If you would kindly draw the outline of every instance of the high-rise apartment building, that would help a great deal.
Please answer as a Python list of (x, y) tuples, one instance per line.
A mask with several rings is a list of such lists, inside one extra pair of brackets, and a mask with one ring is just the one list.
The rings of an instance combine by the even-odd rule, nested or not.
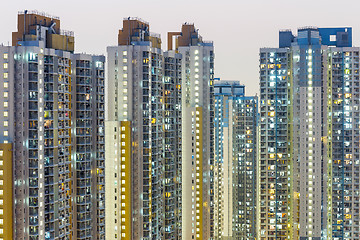
[(359, 156), (358, 152), (359, 128), (359, 48), (352, 47), (352, 28), (313, 28), (300, 28), (296, 37), (288, 30), (279, 33), (279, 48), (260, 49), (260, 87), (261, 91), (260, 116), (261, 131), (260, 135), (263, 140), (260, 144), (259, 171), (261, 170), (258, 209), (260, 217), (259, 228), (259, 239), (321, 239), (325, 238), (338, 239), (359, 239)]
[(13, 33), (13, 46), (0, 46), (1, 111), (0, 118), (1, 123), (0, 132), (1, 149), (0, 154), (7, 172), (0, 172), (0, 178), (4, 177), (3, 193), (8, 193), (0, 204), (0, 236), (6, 239), (104, 239), (104, 200), (103, 177), (104, 155), (102, 159), (97, 153), (104, 149), (104, 57), (81, 54), (74, 54), (74, 38), (73, 33), (61, 30), (59, 18), (32, 11), (25, 11), (18, 14), (18, 31)]
[(213, 174), (214, 166), (214, 70), (214, 48), (212, 42), (204, 41), (193, 24), (183, 24), (180, 32), (168, 32), (168, 45), (169, 51), (175, 45), (176, 51), (180, 53), (182, 57), (181, 68), (181, 84), (182, 138), (182, 239), (212, 239), (214, 236), (214, 207), (213, 203), (214, 193), (214, 178)]
[(214, 198), (215, 218), (214, 223), (215, 233), (214, 238), (227, 240), (236, 239), (256, 239), (256, 189), (257, 183), (256, 178), (257, 134), (257, 116), (258, 112), (257, 97), (245, 96), (245, 86), (241, 85), (237, 82), (217, 81), (214, 86), (215, 102), (215, 153), (214, 176)]
[(104, 68), (105, 56), (94, 56), (86, 54), (73, 54), (71, 59), (72, 63), (72, 68), (71, 101), (72, 137), (71, 142), (74, 147), (71, 152), (72, 156), (72, 175), (74, 196), (72, 216), (72, 221), (77, 224), (76, 231), (73, 235), (76, 239), (105, 239), (105, 73)]
[(160, 35), (149, 32), (149, 24), (141, 19), (133, 18), (126, 18), (123, 22), (123, 29), (119, 31), (118, 40), (118, 46), (108, 47), (108, 70), (106, 104), (107, 111), (106, 122), (106, 209), (107, 216), (106, 229), (107, 239), (181, 239), (181, 136), (179, 136), (181, 129), (181, 55), (173, 51), (162, 53)]
[(288, 221), (289, 203), (288, 196), (292, 186), (288, 186), (288, 179), (291, 175), (288, 170), (289, 165), (288, 148), (288, 81), (288, 71), (287, 67), (288, 59), (288, 49), (261, 49), (261, 58), (260, 63), (265, 65), (266, 69), (261, 69), (260, 82), (260, 114), (259, 125), (260, 137), (258, 170), (260, 174), (258, 181), (260, 188), (258, 193), (259, 197), (259, 201), (257, 205), (257, 210), (260, 211), (258, 222), (259, 222), (258, 239), (286, 239), (288, 235)]
[[(169, 33), (168, 44), (169, 48), (167, 52), (162, 51), (160, 35), (151, 33), (147, 22), (136, 18), (126, 18), (123, 22), (123, 28), (119, 32), (117, 46), (108, 47), (108, 72), (106, 102), (106, 215), (106, 234), (108, 239), (210, 239), (213, 235), (213, 207), (212, 203), (213, 191), (212, 187), (213, 177), (213, 72), (214, 56), (212, 43), (202, 41), (193, 24), (184, 24), (181, 32)], [(176, 43), (174, 50), (172, 46), (174, 38)]]

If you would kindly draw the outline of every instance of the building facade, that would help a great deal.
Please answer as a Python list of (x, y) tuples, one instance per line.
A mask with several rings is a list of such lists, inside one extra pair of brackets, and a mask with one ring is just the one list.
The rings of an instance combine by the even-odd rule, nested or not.
[(193, 24), (183, 24), (180, 32), (168, 32), (168, 46), (169, 50), (175, 48), (182, 56), (181, 75), (182, 97), (181, 101), (182, 117), (182, 139), (186, 139), (182, 144), (182, 237), (185, 239), (212, 239), (214, 236), (214, 207), (213, 203), (214, 193), (214, 178), (213, 174), (214, 166), (214, 78), (214, 50), (213, 43), (204, 41)]
[[(259, 208), (261, 219), (259, 225), (259, 238), (321, 239), (325, 238), (340, 239), (359, 239), (359, 213), (358, 209), (359, 189), (357, 182), (359, 175), (357, 148), (358, 130), (355, 125), (359, 123), (357, 112), (359, 107), (356, 97), (359, 93), (358, 84), (359, 79), (358, 48), (352, 46), (352, 28), (318, 28), (308, 27), (299, 29), (296, 37), (288, 30), (279, 33), (279, 48), (260, 50), (261, 126), (261, 138), (275, 138), (275, 143), (261, 142), (261, 154), (259, 160), (261, 174)], [(269, 206), (274, 213), (267, 214)]]
[(259, 201), (257, 207), (259, 214), (258, 225), (260, 229), (258, 229), (259, 239), (286, 239), (288, 234), (288, 206), (289, 208), (288, 193), (293, 190), (288, 184), (288, 167), (289, 160), (288, 153), (287, 130), (288, 132), (288, 79), (287, 64), (288, 58), (287, 49), (261, 49), (260, 58), (260, 66), (269, 66), (269, 69), (260, 69), (260, 119), (259, 124), (260, 138), (258, 170), (260, 174), (258, 181), (260, 186), (259, 193)]
[[(213, 195), (212, 183), (213, 155), (213, 43), (202, 41), (193, 25), (185, 24), (181, 32), (169, 33), (169, 50), (164, 52), (161, 48), (160, 35), (151, 33), (147, 22), (136, 18), (126, 18), (123, 22), (123, 28), (119, 32), (117, 46), (108, 47), (108, 69), (106, 115), (106, 211), (107, 216), (106, 233), (108, 238), (137, 239), (210, 239), (213, 235), (213, 206), (211, 202)], [(173, 38), (177, 44), (172, 48)], [(184, 138), (188, 139), (184, 145)]]
[[(8, 235), (11, 231), (15, 239), (69, 239), (73, 238), (82, 239), (104, 239), (104, 232), (99, 231), (98, 217), (95, 213), (100, 212), (98, 202), (94, 201), (88, 205), (86, 216), (82, 220), (79, 205), (80, 199), (94, 199), (98, 182), (96, 172), (98, 162), (95, 156), (90, 159), (90, 154), (96, 151), (98, 133), (89, 130), (88, 140), (95, 146), (87, 146), (89, 153), (89, 158), (81, 158), (78, 153), (83, 146), (75, 141), (80, 140), (76, 133), (76, 122), (81, 118), (77, 114), (80, 109), (80, 104), (76, 100), (78, 76), (76, 62), (82, 58), (89, 60), (91, 67), (88, 83), (92, 83), (103, 77), (104, 73), (103, 65), (105, 60), (103, 56), (74, 55), (74, 40), (73, 33), (61, 30), (59, 18), (36, 12), (25, 11), (18, 14), (18, 31), (13, 33), (13, 46), (1, 46), (0, 51), (2, 62), (1, 76), (3, 83), (1, 87), (2, 102), (1, 113), (1, 133), (0, 140), (2, 144), (11, 144), (12, 155), (7, 152), (6, 156), (12, 156), (12, 176), (14, 186), (5, 184), (3, 188), (12, 187), (13, 213), (8, 215), (3, 224), (9, 228), (12, 222), (12, 230), (5, 231)], [(88, 176), (87, 180), (95, 183), (83, 192), (75, 186), (83, 180), (76, 170), (82, 160), (90, 163), (89, 170), (94, 174)], [(104, 116), (104, 110), (99, 109), (88, 116), (90, 122), (96, 122), (100, 110)], [(89, 87), (88, 92), (91, 96), (91, 101), (97, 101), (97, 91)], [(4, 159), (5, 163), (10, 164), (10, 159)], [(95, 78), (93, 72), (99, 73)], [(76, 215), (73, 209), (77, 209)]]
[(119, 31), (118, 46), (108, 47), (108, 61), (106, 134), (106, 207), (107, 218), (106, 233), (108, 239), (181, 239), (181, 138), (179, 134), (181, 127), (181, 108), (180, 104), (181, 94), (181, 56), (173, 51), (162, 53), (160, 35), (149, 32), (149, 24), (141, 19), (133, 18), (126, 18), (123, 23), (123, 29)]
[(256, 179), (257, 145), (257, 116), (258, 114), (257, 97), (251, 97), (245, 96), (245, 86), (241, 85), (237, 82), (233, 82), (217, 81), (214, 86), (215, 92), (215, 154), (214, 177), (215, 235), (215, 239), (223, 239), (227, 240), (238, 239), (256, 239), (256, 190), (257, 183)]

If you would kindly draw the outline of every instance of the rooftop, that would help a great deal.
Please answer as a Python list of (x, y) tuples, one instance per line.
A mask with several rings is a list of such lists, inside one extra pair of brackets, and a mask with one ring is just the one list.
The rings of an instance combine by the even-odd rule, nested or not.
[(18, 15), (28, 14), (32, 14), (41, 16), (50, 18), (58, 20), (60, 20), (60, 18), (56, 16), (51, 15), (45, 12), (40, 12), (36, 10), (23, 10), (25, 11), (20, 11), (19, 10)]

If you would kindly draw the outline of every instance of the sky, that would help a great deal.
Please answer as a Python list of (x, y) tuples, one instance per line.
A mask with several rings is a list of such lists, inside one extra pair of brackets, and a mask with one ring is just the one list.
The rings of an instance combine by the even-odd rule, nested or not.
[(259, 91), (259, 48), (264, 47), (278, 47), (278, 30), (283, 29), (292, 29), (295, 33), (297, 28), (305, 26), (330, 27), (353, 27), (353, 46), (360, 46), (360, 0), (350, 0), (341, 2), (333, 0), (233, 0), (183, 0), (179, 1), (165, 0), (65, 0), (58, 1), (40, 0), (15, 0), (4, 3), (0, 10), (0, 43), (6, 44), (11, 43), (11, 32), (16, 31), (17, 21), (17, 12), (24, 10), (36, 10), (60, 17), (62, 29), (74, 31), (75, 35), (75, 51), (96, 54), (105, 54), (107, 46), (117, 45), (118, 30), (122, 28), (122, 19), (128, 17), (138, 17), (150, 22), (150, 31), (161, 34), (163, 43), (163, 49), (166, 49), (166, 37), (168, 31), (179, 31), (183, 22), (194, 23), (203, 39), (214, 41), (215, 51), (215, 76), (223, 80), (237, 80), (246, 86), (246, 95), (256, 95)]

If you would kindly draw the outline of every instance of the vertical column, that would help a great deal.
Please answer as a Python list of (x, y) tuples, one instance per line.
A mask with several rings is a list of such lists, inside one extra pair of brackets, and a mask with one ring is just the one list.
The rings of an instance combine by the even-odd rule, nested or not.
[(13, 169), (13, 165), (12, 163), (13, 159), (12, 144), (10, 143), (1, 143), (0, 146), (0, 238), (4, 240), (13, 240)]
[(121, 184), (120, 182), (121, 188), (121, 207), (121, 239), (131, 239), (131, 227), (132, 223), (131, 212), (131, 205), (132, 201), (131, 192), (131, 136), (131, 121), (121, 121), (121, 145), (120, 149), (121, 161), (120, 167), (121, 165)]
[(332, 205), (332, 186), (333, 182), (332, 171), (333, 173), (332, 166), (332, 161), (333, 163), (332, 154), (332, 115), (333, 117), (332, 108), (333, 101), (332, 96), (333, 92), (332, 91), (332, 60), (331, 53), (329, 53), (329, 57), (328, 58), (329, 64), (327, 84), (327, 115), (328, 113), (327, 122), (327, 137), (328, 135), (327, 144), (327, 155), (326, 157), (328, 162), (327, 163), (327, 200), (326, 198), (327, 204), (327, 235), (328, 239), (332, 239), (332, 216), (333, 212)]
[(196, 135), (195, 133), (196, 139), (196, 172), (196, 202), (196, 239), (199, 240), (203, 239), (203, 202), (203, 195), (206, 193), (203, 193), (203, 128), (203, 116), (202, 107), (197, 107), (195, 116), (196, 118)]

